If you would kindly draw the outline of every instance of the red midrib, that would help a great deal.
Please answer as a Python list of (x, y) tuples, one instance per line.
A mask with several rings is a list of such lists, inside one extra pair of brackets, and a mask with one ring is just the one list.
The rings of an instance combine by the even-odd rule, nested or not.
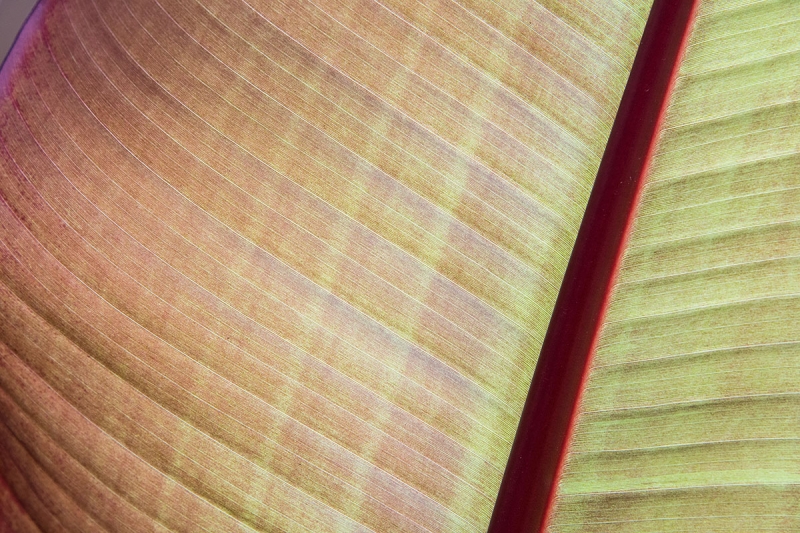
[(546, 529), (582, 392), (607, 305), (660, 127), (688, 38), (699, 0), (655, 0), (620, 105), (554, 309), (502, 482), (489, 529), (489, 533), (530, 533)]

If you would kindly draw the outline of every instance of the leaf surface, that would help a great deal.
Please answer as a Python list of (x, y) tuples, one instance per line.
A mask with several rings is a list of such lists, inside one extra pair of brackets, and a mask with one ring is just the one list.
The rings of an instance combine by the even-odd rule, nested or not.
[(65, 0), (41, 2), (0, 74), (0, 366), (0, 469), (10, 488), (41, 530), (376, 531), (476, 531), (486, 529), (553, 304), (644, 24), (649, 2), (598, 0), (590, 2), (304, 1), (222, 2)]
[(800, 314), (800, 274), (798, 221), (800, 217), (800, 128), (797, 24), (799, 13), (792, 2), (702, 2), (669, 106), (588, 377), (549, 528), (553, 531), (790, 531), (798, 528), (800, 375), (798, 318)]

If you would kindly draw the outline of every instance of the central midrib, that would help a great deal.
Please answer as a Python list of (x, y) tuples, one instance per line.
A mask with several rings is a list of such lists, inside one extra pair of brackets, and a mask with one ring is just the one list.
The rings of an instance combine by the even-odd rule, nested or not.
[(545, 530), (586, 376), (618, 268), (661, 124), (700, 0), (656, 0), (651, 10), (598, 172), (559, 293), (515, 437), (489, 528), (490, 533), (526, 533)]

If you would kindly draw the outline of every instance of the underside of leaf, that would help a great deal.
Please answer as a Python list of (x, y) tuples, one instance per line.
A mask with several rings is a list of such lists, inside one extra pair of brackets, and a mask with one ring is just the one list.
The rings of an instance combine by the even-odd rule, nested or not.
[(480, 531), (486, 529), (548, 321), (649, 9), (647, 1), (542, 2), (440, 1), (276, 1), (232, 2), (44, 0), (39, 4), (0, 73), (0, 471), (19, 506), (3, 503), (13, 522), (47, 531), (278, 531)]

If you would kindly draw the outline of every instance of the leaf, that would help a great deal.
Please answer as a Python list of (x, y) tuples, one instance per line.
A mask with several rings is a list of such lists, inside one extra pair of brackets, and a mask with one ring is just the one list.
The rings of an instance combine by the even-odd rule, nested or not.
[(534, 2), (221, 2), (63, 0), (40, 2), (0, 74), (0, 280), (0, 473), (29, 516), (42, 530), (167, 530), (471, 531), (486, 529), (547, 324), (649, 8), (647, 1)]
[[(468, 531), (487, 529), (528, 389), (556, 299), (578, 285), (561, 285), (579, 228), (602, 223), (587, 203), (651, 5), (646, 0), (459, 2), (439, 0), (223, 2), (48, 0), (40, 2), (0, 74), (0, 529), (27, 531), (173, 530)], [(550, 531), (798, 530), (798, 293), (800, 278), (798, 223), (798, 14), (795, 1), (703, 0), (667, 111), (579, 405), (565, 395), (568, 408), (580, 407), (549, 522)], [(510, 529), (495, 512), (491, 531)]]
[(800, 365), (797, 326), (800, 313), (800, 263), (798, 259), (800, 204), (798, 81), (797, 5), (777, 1), (745, 3), (702, 2), (683, 62), (593, 360), (558, 493), (549, 531), (788, 531), (800, 528), (798, 498)]

